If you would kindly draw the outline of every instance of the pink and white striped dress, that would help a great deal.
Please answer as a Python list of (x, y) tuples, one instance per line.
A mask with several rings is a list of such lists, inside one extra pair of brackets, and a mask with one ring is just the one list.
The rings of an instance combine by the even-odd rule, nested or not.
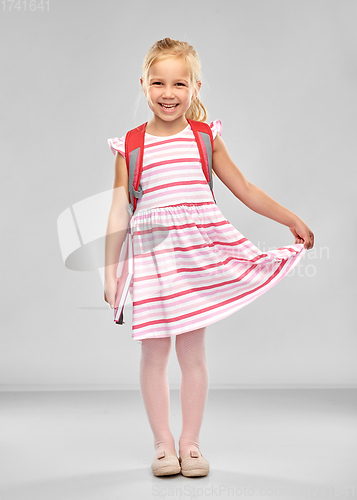
[[(168, 137), (158, 137), (146, 133), (141, 183), (143, 195), (130, 222), (133, 240), (134, 258), (134, 276), (130, 291), (133, 305), (132, 338), (138, 342), (148, 338), (173, 336), (212, 324), (230, 315), (251, 302), (275, 285), (299, 262), (306, 250), (302, 244), (294, 244), (263, 253), (240, 233), (223, 215), (213, 199), (212, 193), (203, 173), (198, 150), (192, 129), (189, 124), (182, 132)], [(108, 143), (114, 154), (119, 153), (125, 157), (125, 137), (108, 139)], [(217, 120), (210, 124), (214, 137), (221, 132), (221, 121)]]

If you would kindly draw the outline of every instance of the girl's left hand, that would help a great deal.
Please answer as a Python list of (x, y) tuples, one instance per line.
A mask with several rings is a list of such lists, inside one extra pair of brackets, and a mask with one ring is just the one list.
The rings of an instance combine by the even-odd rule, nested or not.
[(295, 237), (295, 244), (304, 244), (305, 249), (311, 249), (314, 244), (314, 234), (306, 224), (300, 219), (291, 226), (288, 227), (292, 233)]

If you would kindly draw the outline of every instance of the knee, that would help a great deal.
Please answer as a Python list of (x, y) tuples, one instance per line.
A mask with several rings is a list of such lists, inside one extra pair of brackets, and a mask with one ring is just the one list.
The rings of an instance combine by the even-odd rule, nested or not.
[(142, 341), (141, 360), (141, 364), (146, 363), (152, 366), (160, 367), (166, 367), (168, 362), (169, 357), (171, 348), (171, 337), (164, 338), (155, 338), (145, 339)]
[(181, 370), (184, 370), (186, 372), (192, 372), (199, 373), (206, 372), (208, 369), (207, 361), (205, 357), (199, 356), (194, 356), (190, 355), (186, 356), (178, 355), (177, 357)]
[(199, 371), (207, 369), (207, 362), (205, 348), (203, 344), (199, 349), (183, 349), (179, 346), (176, 346), (176, 353), (179, 364), (182, 369)]

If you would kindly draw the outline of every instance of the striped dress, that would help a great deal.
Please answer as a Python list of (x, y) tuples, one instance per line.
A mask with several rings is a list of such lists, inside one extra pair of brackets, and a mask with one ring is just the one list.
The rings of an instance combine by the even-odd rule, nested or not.
[[(200, 158), (193, 132), (189, 124), (181, 133), (166, 137), (161, 137), (145, 134), (143, 166), (141, 181), (143, 193), (130, 222), (133, 241), (134, 275), (130, 291), (133, 304), (132, 338), (140, 342), (148, 338), (173, 336), (212, 324), (230, 315), (251, 302), (275, 285), (299, 262), (306, 250), (302, 244), (294, 244), (263, 253), (238, 231), (223, 215), (215, 203), (202, 169)], [(113, 153), (125, 156), (125, 137), (108, 139), (108, 143)], [(221, 132), (221, 122), (217, 120), (210, 124), (214, 137)]]

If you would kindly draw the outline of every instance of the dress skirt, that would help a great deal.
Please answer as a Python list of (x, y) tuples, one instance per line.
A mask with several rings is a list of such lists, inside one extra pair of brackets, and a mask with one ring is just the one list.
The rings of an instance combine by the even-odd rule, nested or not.
[(131, 289), (133, 304), (133, 340), (140, 340), (152, 337), (166, 337), (197, 329), (216, 322), (230, 315), (251, 302), (275, 285), (295, 267), (305, 253), (303, 244), (295, 244), (273, 250), (262, 252), (236, 229), (223, 215), (214, 201), (200, 204), (185, 204), (155, 208), (133, 216), (131, 220), (134, 260), (134, 276)]

